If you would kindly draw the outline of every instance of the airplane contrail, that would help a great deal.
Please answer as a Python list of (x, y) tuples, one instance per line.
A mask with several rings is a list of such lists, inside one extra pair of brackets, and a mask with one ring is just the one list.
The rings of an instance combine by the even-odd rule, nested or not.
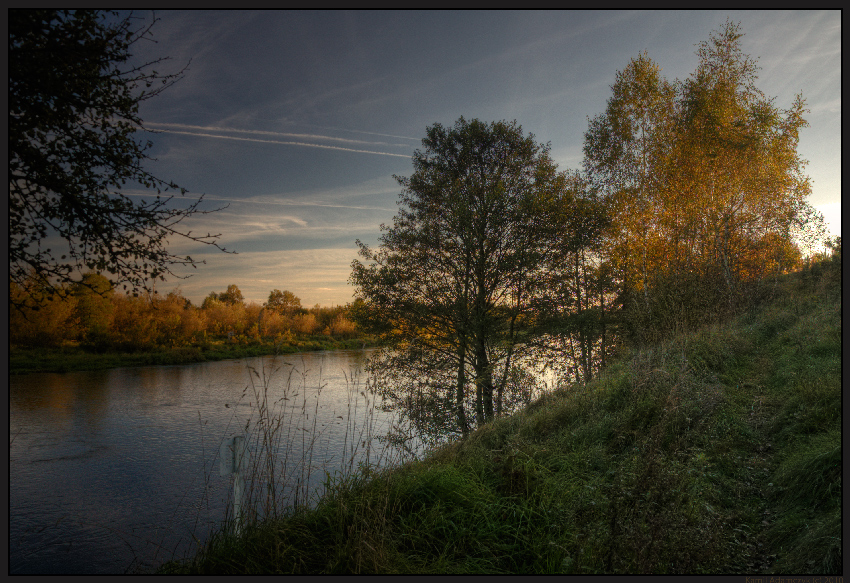
[(398, 144), (350, 139), (320, 135), (278, 132), (259, 130), (251, 130), (212, 126), (201, 126), (185, 124), (171, 123), (149, 122), (145, 125), (156, 127), (156, 126), (207, 131), (215, 131), (236, 132), (260, 135), (276, 136), (309, 139), (324, 140), (360, 144), (391, 146), (409, 148), (410, 144)]
[(345, 151), (380, 155), (397, 157), (410, 158), (410, 155), (398, 154), (391, 153), (357, 149), (326, 145), (306, 143), (302, 142), (267, 140), (210, 134), (164, 129), (159, 131), (167, 133), (190, 135), (213, 138), (252, 142), (302, 146)]
[(226, 201), (230, 202), (287, 206), (314, 206), (330, 208), (338, 208), (360, 210), (372, 210), (392, 212), (397, 209), (380, 207), (356, 205), (347, 205), (330, 203), (286, 200), (263, 200), (241, 199), (222, 197), (214, 197), (207, 196), (204, 200)]

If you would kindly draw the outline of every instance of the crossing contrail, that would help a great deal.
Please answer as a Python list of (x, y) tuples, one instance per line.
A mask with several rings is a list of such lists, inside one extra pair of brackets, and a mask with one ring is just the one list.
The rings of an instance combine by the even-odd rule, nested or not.
[[(324, 140), (343, 143), (387, 146), (409, 148), (411, 144), (395, 144), (391, 143), (349, 139), (322, 135), (291, 133), (257, 130), (250, 130), (230, 128), (214, 126), (199, 126), (186, 124), (170, 123), (149, 122), (145, 124), (151, 127), (158, 131), (177, 133), (181, 130), (200, 130), (206, 132), (235, 132), (258, 135), (273, 136), (278, 136), (288, 138), (297, 138), (315, 140)], [(167, 129), (168, 128), (177, 128), (177, 130)]]
[(265, 140), (254, 138), (247, 138), (201, 133), (164, 129), (159, 131), (167, 133), (190, 135), (204, 137), (242, 141), (264, 143), (310, 147), (336, 150), (379, 155), (397, 157), (410, 158), (410, 155), (398, 154), (368, 150), (365, 150), (318, 144), (290, 141)]

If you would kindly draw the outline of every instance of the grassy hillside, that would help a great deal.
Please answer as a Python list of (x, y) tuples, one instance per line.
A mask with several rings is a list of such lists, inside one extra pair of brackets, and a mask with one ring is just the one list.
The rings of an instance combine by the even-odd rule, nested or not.
[(780, 282), (778, 298), (723, 325), (704, 329), (625, 355), (587, 387), (572, 387), (551, 393), (516, 415), (501, 419), (417, 462), (389, 471), (360, 474), (328, 484), (328, 493), (315, 508), (248, 527), (241, 539), (219, 533), (191, 563), (167, 563), (160, 572), (225, 573), (799, 573), (841, 573), (841, 333), (840, 268), (835, 263), (818, 273), (794, 274)]

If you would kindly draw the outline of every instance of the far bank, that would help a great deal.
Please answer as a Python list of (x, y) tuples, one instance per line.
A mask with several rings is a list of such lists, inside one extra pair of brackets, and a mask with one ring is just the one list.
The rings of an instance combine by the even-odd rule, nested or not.
[(9, 351), (9, 374), (23, 374), (43, 372), (66, 372), (104, 369), (133, 366), (172, 365), (301, 352), (369, 348), (377, 345), (370, 337), (339, 339), (323, 335), (315, 335), (307, 338), (294, 339), (288, 342), (259, 341), (235, 342), (220, 340), (175, 347), (162, 347), (150, 350), (130, 352), (112, 351), (97, 351), (77, 345), (68, 345), (58, 348), (33, 348), (11, 347)]

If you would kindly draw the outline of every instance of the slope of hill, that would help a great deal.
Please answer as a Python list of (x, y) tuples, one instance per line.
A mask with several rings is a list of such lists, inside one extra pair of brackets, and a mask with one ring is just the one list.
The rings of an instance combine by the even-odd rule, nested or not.
[(425, 460), (382, 472), (365, 471), (328, 485), (328, 493), (313, 510), (299, 510), (282, 519), (250, 525), (240, 538), (219, 533), (191, 562), (166, 564), (160, 572), (232, 573), (840, 573), (842, 568), (841, 517), (841, 324), (840, 263), (827, 263), (780, 280), (775, 299), (720, 326), (709, 327), (624, 355), (587, 386), (563, 388), (540, 399), (518, 414), (497, 420), (463, 439), (431, 453)]

